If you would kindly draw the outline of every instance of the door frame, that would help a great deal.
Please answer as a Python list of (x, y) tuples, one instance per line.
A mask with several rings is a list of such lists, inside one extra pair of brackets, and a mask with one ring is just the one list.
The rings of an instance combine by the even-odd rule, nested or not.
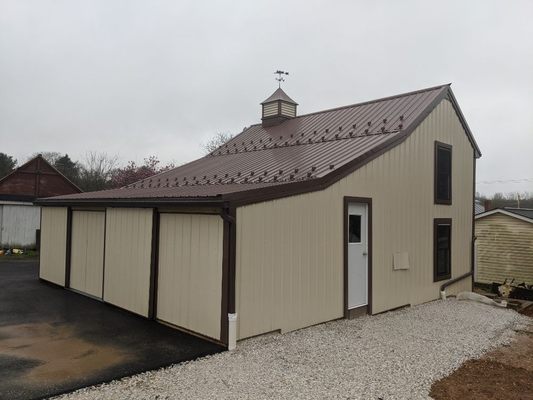
[[(153, 210), (153, 220), (151, 250), (150, 280), (149, 297), (149, 312), (147, 318), (171, 327), (217, 344), (228, 345), (228, 313), (230, 309), (229, 297), (232, 295), (229, 293), (230, 283), (230, 259), (232, 252), (236, 250), (230, 246), (232, 242), (230, 234), (230, 224), (234, 223), (234, 219), (231, 215), (232, 210), (221, 210), (218, 212), (211, 211), (203, 212), (184, 210), (161, 210), (156, 207)], [(219, 338), (212, 338), (176, 325), (161, 320), (157, 318), (158, 283), (159, 277), (159, 258), (160, 236), (160, 220), (162, 214), (195, 214), (221, 216), (223, 223), (223, 250), (221, 268), (222, 268), (221, 295), (221, 319), (220, 323), (221, 329)]]
[(367, 234), (368, 256), (367, 261), (368, 275), (367, 282), (368, 286), (367, 293), (368, 299), (366, 313), (370, 315), (372, 314), (372, 262), (373, 256), (372, 227), (372, 198), (368, 197), (361, 197), (343, 196), (343, 236), (343, 279), (344, 301), (344, 318), (349, 318), (348, 299), (348, 227), (349, 203), (362, 203), (367, 205)]

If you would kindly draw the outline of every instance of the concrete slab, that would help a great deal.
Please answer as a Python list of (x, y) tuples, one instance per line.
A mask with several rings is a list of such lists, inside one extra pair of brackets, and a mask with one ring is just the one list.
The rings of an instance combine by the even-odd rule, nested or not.
[(14, 262), (0, 262), (0, 399), (14, 400), (43, 398), (145, 371), (162, 367), (222, 351), (220, 346), (135, 315), (87, 297), (43, 282), (38, 279), (38, 264), (34, 261), (18, 261)]

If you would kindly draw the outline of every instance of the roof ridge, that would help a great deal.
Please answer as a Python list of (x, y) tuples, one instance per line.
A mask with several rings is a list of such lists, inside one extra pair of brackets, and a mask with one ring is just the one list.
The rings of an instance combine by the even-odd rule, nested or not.
[(372, 100), (332, 108), (300, 115), (299, 115), (291, 119), (295, 119), (323, 113), (335, 111), (369, 104), (376, 103), (384, 101), (412, 95), (439, 89), (446, 87), (450, 87), (452, 83), (444, 84), (422, 89), (390, 96), (388, 96)]
[[(376, 99), (348, 105), (336, 107), (332, 108), (313, 112), (305, 114), (299, 115), (290, 119), (291, 120), (309, 116), (345, 109), (351, 108), (364, 105), (370, 104), (402, 97), (412, 95), (442, 88), (451, 86), (451, 83), (447, 83), (417, 90), (380, 98)], [(263, 124), (259, 122), (246, 127), (227, 142), (234, 140), (254, 127), (260, 126)], [(208, 154), (204, 157), (214, 156), (214, 153), (220, 149), (225, 145), (223, 143), (213, 151)]]
[(223, 145), (218, 148), (211, 153), (210, 153), (202, 158), (208, 158), (226, 156), (251, 152), (256, 152), (270, 150), (276, 150), (290, 147), (294, 147), (307, 145), (307, 146), (311, 145), (327, 143), (345, 140), (356, 139), (373, 136), (380, 136), (400, 133), (402, 129), (390, 129), (392, 130), (379, 131), (357, 135), (352, 135), (348, 134), (348, 136), (336, 137), (311, 141), (304, 141), (297, 143), (298, 141), (289, 144), (277, 145), (276, 144), (265, 147), (260, 147), (253, 149), (246, 150), (234, 152), (221, 152), (221, 154), (215, 154)]

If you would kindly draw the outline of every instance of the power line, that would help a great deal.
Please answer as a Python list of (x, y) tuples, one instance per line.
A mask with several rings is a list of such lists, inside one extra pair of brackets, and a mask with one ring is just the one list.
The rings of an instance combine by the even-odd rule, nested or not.
[(510, 183), (529, 183), (529, 182), (533, 183), (533, 178), (523, 178), (521, 179), (517, 179), (497, 180), (485, 181), (481, 181), (475, 182), (478, 184), (483, 184)]

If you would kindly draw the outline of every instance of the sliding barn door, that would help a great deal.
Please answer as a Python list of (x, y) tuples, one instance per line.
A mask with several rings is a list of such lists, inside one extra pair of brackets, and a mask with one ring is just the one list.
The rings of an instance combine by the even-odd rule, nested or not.
[(217, 215), (183, 214), (169, 214), (162, 213), (160, 218), (159, 258), (158, 273), (157, 319), (220, 341), (221, 335), (222, 268), (223, 248), (223, 219)]
[(103, 295), (104, 248), (105, 234), (105, 211), (72, 211), (71, 246), (70, 287), (76, 290), (101, 299)]

